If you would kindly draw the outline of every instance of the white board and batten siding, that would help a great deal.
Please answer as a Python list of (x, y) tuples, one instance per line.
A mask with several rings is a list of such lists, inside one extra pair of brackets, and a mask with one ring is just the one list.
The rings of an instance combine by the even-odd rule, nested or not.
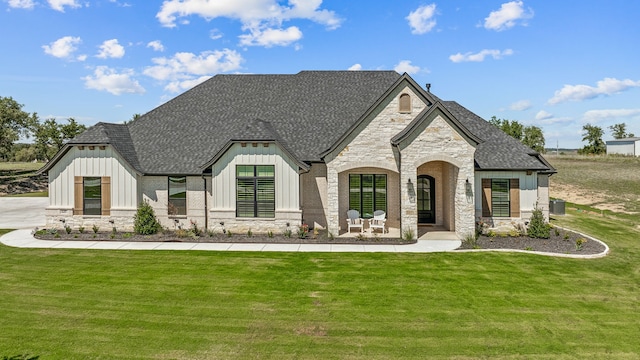
[(520, 196), (520, 205), (521, 217), (528, 217), (531, 212), (535, 209), (536, 204), (538, 201), (538, 188), (537, 173), (533, 172), (528, 176), (526, 171), (477, 171), (475, 174), (475, 198), (476, 214), (482, 214), (482, 178), (503, 179), (519, 178)]
[(112, 147), (107, 146), (102, 149), (98, 146), (92, 148), (85, 146), (81, 149), (74, 146), (49, 170), (49, 209), (74, 209), (74, 177), (78, 176), (87, 177), (103, 177), (107, 176), (111, 178), (111, 210), (135, 210), (137, 206), (137, 174)]
[(275, 175), (275, 209), (277, 218), (279, 212), (295, 212), (300, 210), (299, 196), (298, 165), (283, 152), (280, 147), (273, 143), (269, 143), (266, 147), (261, 142), (254, 146), (249, 142), (244, 147), (239, 144), (232, 145), (229, 149), (212, 167), (212, 192), (213, 198), (211, 206), (212, 210), (236, 212), (236, 165), (274, 165)]

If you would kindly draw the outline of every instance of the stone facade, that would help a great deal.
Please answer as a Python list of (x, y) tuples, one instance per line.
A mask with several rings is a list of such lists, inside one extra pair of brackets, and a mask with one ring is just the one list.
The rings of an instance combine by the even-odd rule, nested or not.
[[(348, 203), (348, 173), (387, 174), (387, 225), (401, 229), (401, 233), (409, 233), (418, 234), (417, 210), (415, 198), (415, 188), (410, 188), (417, 183), (418, 171), (422, 174), (434, 174), (439, 188), (437, 195), (437, 224), (457, 233), (461, 237), (474, 231), (474, 198), (467, 193), (473, 189), (474, 173), (474, 147), (458, 133), (441, 117), (432, 120), (421, 134), (417, 134), (410, 144), (401, 148), (396, 148), (391, 145), (391, 139), (406, 128), (426, 107), (409, 87), (404, 87), (391, 96), (388, 102), (382, 104), (373, 118), (360, 129), (357, 129), (345, 145), (327, 158), (327, 219), (329, 232), (337, 234), (345, 228)], [(399, 112), (399, 97), (403, 94), (410, 94), (412, 103), (412, 112)]]
[[(445, 121), (439, 114), (421, 133), (417, 135), (409, 145), (400, 150), (402, 158), (401, 167), (401, 179), (402, 233), (418, 234), (417, 223), (417, 209), (414, 192), (410, 184), (417, 184), (418, 169), (424, 164), (428, 164), (432, 162), (442, 162), (442, 181), (440, 185), (443, 189), (442, 200), (446, 205), (442, 205), (443, 214), (442, 223), (448, 230), (456, 232), (461, 238), (470, 233), (474, 232), (475, 225), (474, 198), (469, 196), (468, 189), (473, 189), (474, 173), (474, 158), (475, 148)], [(453, 219), (450, 213), (453, 208)]]

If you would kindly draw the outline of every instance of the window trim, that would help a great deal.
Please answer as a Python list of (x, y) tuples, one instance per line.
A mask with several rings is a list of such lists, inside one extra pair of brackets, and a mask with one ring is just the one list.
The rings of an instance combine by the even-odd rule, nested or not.
[[(356, 209), (364, 219), (373, 218), (373, 212), (380, 210), (387, 212), (388, 204), (388, 179), (387, 174), (375, 174), (371, 173), (367, 174), (359, 173), (350, 173), (348, 177), (348, 189), (349, 193), (348, 204), (349, 209)], [(363, 182), (363, 177), (370, 176), (372, 177), (372, 187), (371, 194), (372, 198), (371, 202), (373, 207), (371, 214), (367, 215), (364, 211), (363, 190), (364, 187)], [(359, 187), (357, 192), (359, 195), (359, 205), (356, 207), (351, 206), (352, 204), (351, 200), (352, 190), (352, 177), (359, 177)], [(384, 209), (377, 208), (377, 196), (379, 193), (377, 186), (377, 178), (384, 178)]]
[[(167, 212), (168, 216), (173, 217), (183, 217), (187, 216), (187, 176), (167, 176)], [(179, 206), (172, 204), (172, 196), (171, 192), (172, 188), (171, 183), (172, 185), (172, 178), (177, 179), (184, 179), (184, 206)], [(175, 198), (173, 202), (178, 202), (175, 200), (182, 200), (182, 198)], [(172, 213), (172, 208), (175, 208), (175, 213)], [(184, 211), (179, 211), (182, 209)]]
[[(235, 169), (236, 187), (235, 197), (236, 203), (236, 217), (247, 219), (271, 219), (275, 218), (276, 208), (276, 184), (275, 165), (271, 164), (237, 164)], [(239, 200), (240, 183), (243, 182), (252, 189), (252, 200)], [(253, 209), (251, 216), (241, 214), (239, 205), (252, 205)], [(240, 176), (239, 171), (240, 167), (253, 167), (253, 176)], [(267, 172), (272, 176), (259, 176), (259, 167), (268, 168)], [(261, 195), (272, 197), (268, 200), (260, 199)], [(268, 216), (260, 216), (264, 213)]]
[[(481, 182), (482, 186), (482, 216), (485, 217), (512, 218), (518, 218), (521, 216), (520, 203), (520, 193), (519, 178), (482, 178)], [(507, 180), (508, 182), (509, 212), (509, 216), (498, 216), (494, 215), (492, 189), (493, 180)]]
[[(74, 194), (73, 215), (100, 216), (109, 216), (111, 207), (111, 178), (108, 176), (74, 176)], [(84, 182), (86, 178), (96, 178), (100, 179), (100, 214), (87, 215), (85, 212), (85, 196)]]

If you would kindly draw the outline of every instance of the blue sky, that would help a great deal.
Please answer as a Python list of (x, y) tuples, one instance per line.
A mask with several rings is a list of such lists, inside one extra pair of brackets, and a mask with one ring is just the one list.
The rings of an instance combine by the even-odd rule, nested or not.
[(444, 100), (454, 100), (486, 119), (496, 116), (543, 128), (548, 147), (582, 147), (582, 125), (589, 123), (603, 127), (606, 140), (611, 138), (608, 125), (625, 122), (629, 131), (640, 136), (640, 0), (580, 1), (569, 0), (557, 1), (458, 1), (230, 0), (0, 0), (0, 96), (11, 96), (29, 112), (37, 112), (41, 119), (55, 118), (62, 122), (70, 116), (86, 125), (128, 120), (136, 113), (144, 113), (218, 73), (275, 73), (290, 74), (305, 70), (394, 70), (408, 73), (420, 84), (432, 83), (431, 91)]

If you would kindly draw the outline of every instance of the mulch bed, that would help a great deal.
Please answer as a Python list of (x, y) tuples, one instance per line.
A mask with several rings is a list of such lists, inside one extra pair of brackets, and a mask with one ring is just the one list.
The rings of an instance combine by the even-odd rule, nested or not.
[[(517, 237), (507, 236), (496, 236), (492, 237), (481, 235), (478, 239), (475, 247), (471, 244), (464, 242), (459, 249), (513, 249), (553, 253), (587, 255), (599, 254), (605, 251), (605, 246), (600, 243), (589, 238), (567, 230), (557, 229), (553, 228), (549, 239), (537, 239), (524, 236)], [(578, 239), (582, 239), (587, 240), (579, 247), (575, 246)]]
[(245, 234), (234, 234), (230, 236), (222, 233), (206, 234), (199, 236), (178, 236), (174, 231), (168, 231), (152, 235), (139, 235), (131, 233), (118, 232), (114, 234), (110, 232), (99, 232), (94, 234), (92, 231), (81, 233), (75, 230), (68, 234), (63, 230), (59, 230), (57, 234), (48, 232), (34, 234), (36, 238), (45, 240), (70, 241), (118, 241), (141, 242), (178, 242), (201, 243), (269, 243), (292, 244), (349, 244), (368, 245), (372, 244), (397, 245), (411, 244), (416, 243), (416, 240), (409, 241), (398, 238), (389, 238), (380, 236), (368, 237), (348, 237), (344, 238), (340, 237), (329, 238), (324, 234), (320, 234), (314, 238), (313, 234), (309, 233), (305, 238), (299, 238), (295, 232), (289, 237), (279, 234), (274, 234), (271, 238), (265, 234), (252, 234), (252, 237)]
[[(45, 240), (86, 241), (119, 241), (142, 242), (178, 242), (201, 243), (256, 243), (307, 244), (350, 244), (367, 245), (371, 244), (386, 245), (400, 245), (416, 243), (416, 240), (407, 241), (399, 238), (373, 237), (351, 237), (347, 238), (337, 237), (330, 239), (324, 234), (319, 234), (315, 239), (311, 233), (301, 240), (294, 232), (290, 238), (278, 233), (270, 237), (265, 234), (254, 234), (250, 237), (246, 234), (234, 234), (230, 236), (222, 233), (206, 234), (197, 237), (191, 236), (178, 236), (174, 231), (168, 231), (154, 235), (139, 235), (121, 232), (114, 233), (108, 232), (99, 232), (94, 234), (92, 231), (81, 233), (74, 229), (69, 235), (63, 229), (55, 233), (44, 231), (34, 234), (36, 238)], [(606, 249), (602, 244), (574, 232), (558, 229), (558, 235), (553, 228), (549, 239), (536, 239), (527, 237), (497, 236), (492, 237), (481, 235), (476, 242), (475, 246), (463, 241), (462, 246), (458, 250), (475, 249), (513, 249), (565, 254), (575, 254), (588, 255), (601, 253)], [(580, 248), (576, 248), (576, 241), (581, 238), (587, 240)]]

